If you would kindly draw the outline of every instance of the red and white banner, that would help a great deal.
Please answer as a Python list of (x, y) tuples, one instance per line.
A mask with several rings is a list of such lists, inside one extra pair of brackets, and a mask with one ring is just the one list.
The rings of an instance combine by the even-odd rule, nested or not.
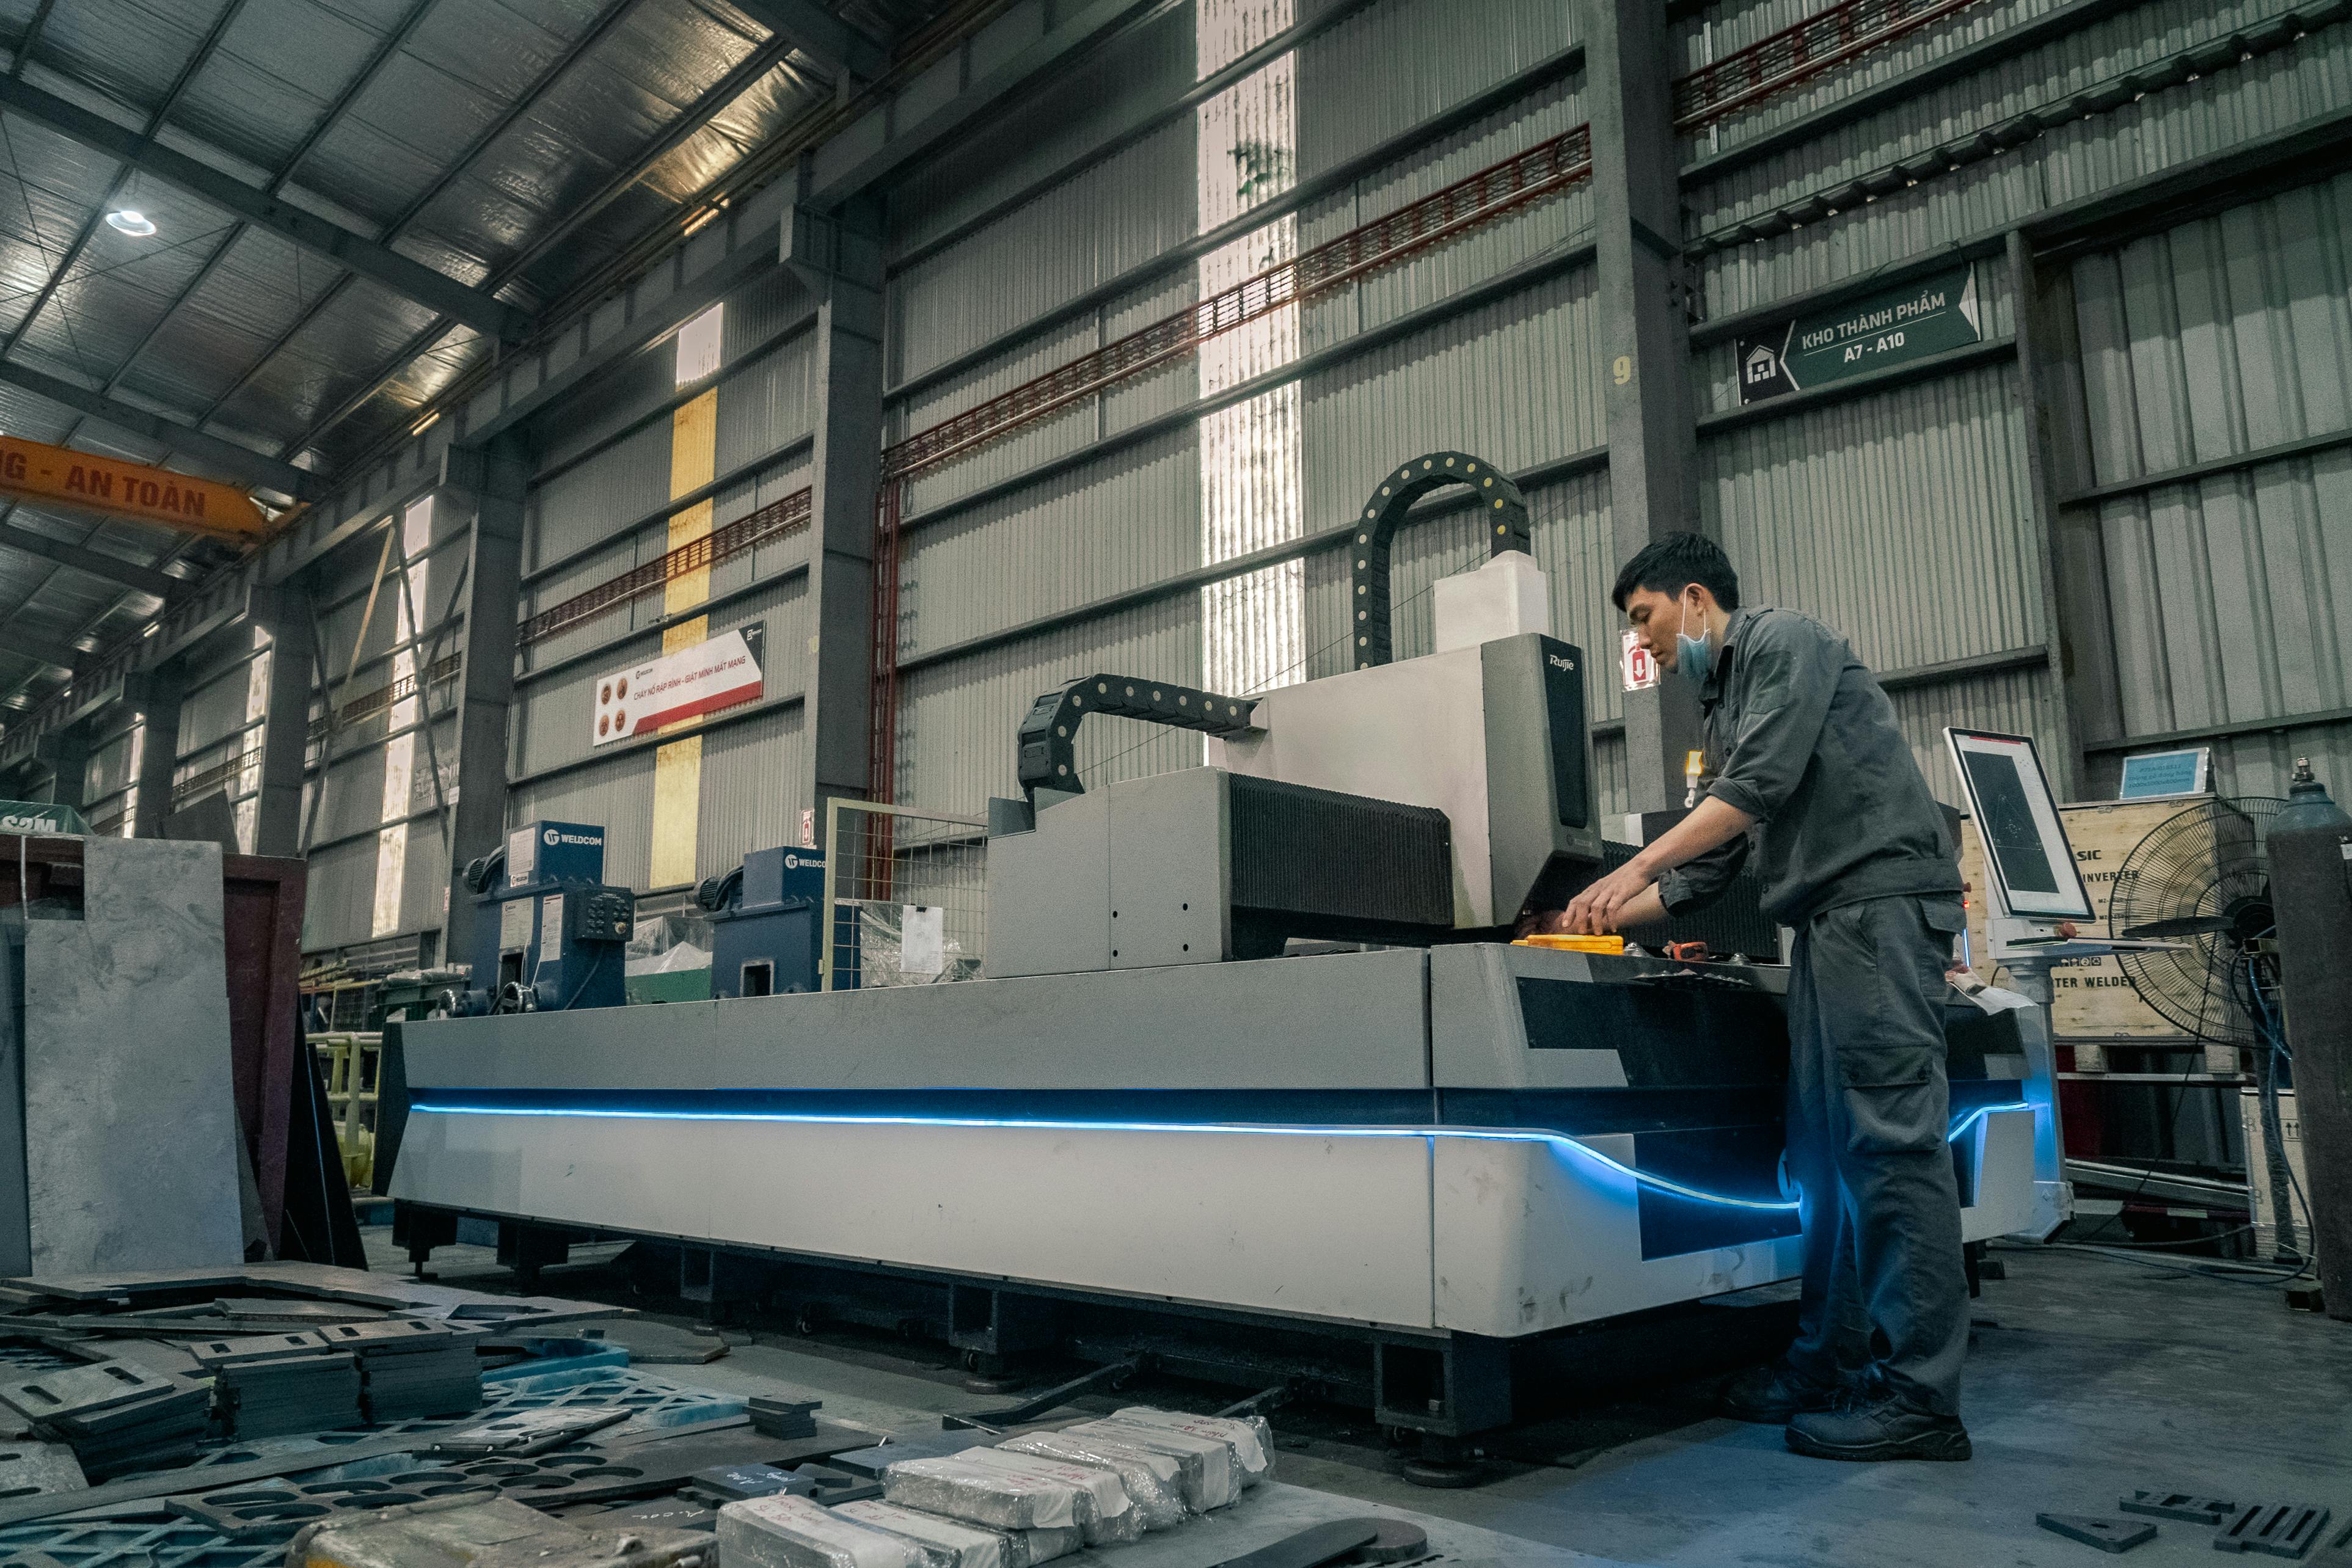
[(763, 694), (763, 676), (756, 655), (761, 626), (724, 632), (691, 647), (597, 678), (592, 738), (595, 747), (653, 733), (664, 727), (759, 698)]

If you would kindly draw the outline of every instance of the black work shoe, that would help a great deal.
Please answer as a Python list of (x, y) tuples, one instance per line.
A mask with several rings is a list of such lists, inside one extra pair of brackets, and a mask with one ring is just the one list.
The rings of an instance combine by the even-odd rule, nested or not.
[(1732, 1419), (1757, 1424), (1784, 1426), (1800, 1413), (1830, 1410), (1838, 1391), (1838, 1385), (1819, 1383), (1805, 1377), (1784, 1361), (1751, 1369), (1725, 1384), (1718, 1399), (1719, 1413)]
[(1968, 1460), (1973, 1453), (1968, 1433), (1958, 1416), (1927, 1413), (1882, 1390), (1850, 1390), (1829, 1409), (1801, 1411), (1790, 1420), (1784, 1437), (1790, 1450), (1811, 1457), (1860, 1461), (1901, 1459)]

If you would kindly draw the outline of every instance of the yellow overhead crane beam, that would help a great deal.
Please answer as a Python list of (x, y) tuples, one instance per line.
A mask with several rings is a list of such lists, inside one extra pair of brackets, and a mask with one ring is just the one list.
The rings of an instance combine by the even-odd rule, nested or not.
[(258, 538), (273, 521), (247, 494), (233, 486), (146, 465), (12, 437), (0, 436), (0, 494), (36, 505), (60, 507), (241, 542)]

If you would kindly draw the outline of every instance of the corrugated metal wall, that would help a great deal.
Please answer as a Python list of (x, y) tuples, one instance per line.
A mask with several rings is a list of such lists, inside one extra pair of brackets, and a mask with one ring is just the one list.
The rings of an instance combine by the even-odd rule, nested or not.
[[(1702, 266), (1706, 309), (1712, 317), (1751, 308), (1980, 235), (2352, 102), (2352, 71), (2338, 26), (2319, 28), (2287, 47), (2052, 131), (2020, 146), (1769, 240), (1740, 244), (1709, 256)], [(2288, 9), (2292, 0), (2156, 0), (2092, 23), (1991, 68), (1889, 105), (1876, 112), (1686, 190), (1688, 235), (1704, 235), (1811, 193), (1837, 190), (1860, 176), (2004, 121)], [(1834, 72), (1820, 94), (1847, 97), (1901, 60), (1951, 52), (2000, 16), (2046, 8), (2046, 0), (2019, 0), (1969, 11), (1881, 56), (1861, 73)], [(1801, 94), (1725, 123), (1721, 144), (1727, 150), (1801, 110)], [(1704, 133), (1690, 150), (1689, 162), (1700, 164), (1717, 147)], [(1787, 26), (1783, 0), (1754, 8)], [(1751, 8), (1712, 7), (1713, 20)], [(1686, 43), (1706, 23), (1685, 23)]]
[[(592, 743), (596, 678), (661, 653), (665, 596), (656, 591), (524, 647), (510, 727), (511, 824), (542, 818), (597, 824), (607, 829), (606, 880), (645, 891), (649, 883), (655, 799), (653, 751), (625, 745), (602, 752)], [(635, 372), (596, 403), (586, 436), (548, 446), (526, 506), (522, 616), (527, 619), (671, 550), (673, 413), (683, 400), (667, 349), (643, 357)], [(720, 562), (709, 570), (709, 633), (761, 627), (764, 695), (758, 704), (706, 721), (696, 862), (703, 875), (731, 868), (744, 850), (787, 841), (804, 800), (786, 797), (798, 775), (799, 712), (810, 632), (803, 606), (809, 535), (803, 530)], [(807, 486), (814, 348), (811, 298), (781, 269), (740, 288), (725, 302), (717, 377), (685, 389), (696, 397), (716, 387), (716, 427), (711, 527), (721, 528)]]
[[(2045, 545), (2032, 500), (2015, 364), (2002, 361), (1703, 440), (1706, 514), (1745, 574), (1750, 598), (1802, 608), (1850, 634), (1865, 660), (1894, 673), (1961, 661), (1963, 668), (1896, 694), (1916, 750), (1944, 799), (1958, 800), (1938, 730), (1948, 723), (2021, 730), (2060, 750), (2051, 675), (2025, 658), (2054, 638), (2041, 583)], [(2346, 426), (2341, 180), (2073, 264), (2085, 415), (2057, 444), (2063, 491)], [(2345, 659), (2332, 630), (2306, 640), (2301, 629), (2338, 621), (2352, 549), (2330, 547), (2320, 524), (2333, 459), (2320, 457), (2102, 503), (2095, 511), (2124, 712), (2095, 742), (2085, 792), (2113, 789), (2116, 758), (2095, 742), (2345, 706)], [(2352, 78), (2340, 24), (2067, 125), (1961, 168), (1763, 240), (1730, 245), (1701, 264), (1705, 311), (1723, 317), (1866, 277), (2352, 102)], [(1999, 0), (1960, 15), (1695, 138), (1685, 157), (1703, 172), (1686, 190), (1688, 235), (1704, 236), (2199, 46), (2287, 10), (2289, 0), (2163, 1), (2123, 8), (2042, 45), (1707, 179), (1706, 160), (2053, 8), (2053, 0)], [(1684, 61), (1694, 68), (1826, 8), (1815, 0), (1717, 5), (1683, 25)], [(1693, 368), (1702, 413), (1738, 407), (1728, 340), (1701, 350)], [(2267, 738), (2224, 741), (2221, 779), (2273, 779), (2291, 748)], [(1976, 265), (1989, 340), (2016, 330), (2008, 270), (1998, 255)]]
[[(373, 711), (327, 726), (326, 712), (384, 695), (407, 672), (422, 673), (457, 651), (462, 628), (452, 616), (466, 569), (470, 518), (451, 507), (434, 505), (422, 538), (410, 538), (409, 512), (431, 495), (422, 488), (387, 509), (383, 527), (371, 529), (310, 585), (327, 687), (314, 692), (302, 810), (311, 871), (305, 920), (306, 948), (343, 947), (437, 927), (446, 873), (434, 769), (436, 750), (443, 796), (455, 789), (454, 726), (438, 722), (428, 743), (422, 721), (449, 713), (457, 688), (450, 681), (431, 685), (425, 701), (380, 702)], [(380, 833), (387, 827), (405, 830), (406, 843), (391, 862), (400, 869), (399, 900), (379, 914)], [(387, 799), (388, 755), (396, 750), (409, 768), (405, 804)]]
[[(538, 433), (538, 472), (527, 497), (520, 615), (528, 617), (668, 552), (672, 411), (682, 402), (667, 347), (633, 359)], [(653, 810), (651, 751), (592, 756), (592, 704), (596, 675), (661, 652), (662, 599), (656, 591), (523, 647), (510, 725), (511, 823), (544, 817), (606, 826), (608, 880), (646, 889)], [(310, 827), (312, 889), (304, 945), (314, 951), (383, 941), (378, 834), (388, 822), (386, 740), (410, 736), (413, 757), (396, 936), (407, 940), (443, 923), (447, 860), (430, 758), (437, 751), (446, 796), (456, 785), (455, 683), (435, 685), (431, 746), (418, 723), (392, 730), (389, 710), (341, 727), (330, 760), (314, 741), (304, 811)], [(756, 711), (721, 716), (708, 728), (698, 860), (715, 870), (789, 835), (803, 800), (785, 799), (795, 766), (808, 630), (802, 612), (807, 535), (802, 532), (720, 562), (709, 570), (710, 632), (764, 626), (767, 698)], [(778, 268), (726, 299), (718, 373), (687, 390), (717, 392), (712, 527), (722, 527), (808, 486), (812, 303), (789, 273)], [(397, 574), (388, 575), (373, 617), (365, 610), (382, 537), (372, 534), (312, 585), (336, 706), (391, 684), (394, 672)], [(456, 507), (436, 507), (432, 552), (410, 565), (425, 578), (424, 633), (446, 624), (437, 657), (457, 653), (463, 622), (452, 618), (469, 518)], [(207, 688), (198, 734), (218, 727), (233, 698)], [(420, 668), (428, 663), (422, 637), (407, 651)]]
[[(1128, 383), (908, 484), (903, 582), (898, 800), (967, 812), (1012, 787), (1013, 727), (1039, 692), (1098, 668), (1200, 681), (1205, 638), (1198, 588), (1152, 594), (1204, 561), (1200, 367), (1188, 360)], [(1192, 303), (1199, 292), (1197, 117), (1177, 99), (1192, 85), (1197, 16), (1185, 5), (1103, 55), (1047, 117), (1024, 115), (893, 193), (892, 437), (921, 430)], [(1579, 346), (1592, 332), (1590, 277), (1549, 259), (1590, 227), (1588, 196), (1547, 203), (1312, 305), (1299, 324), (1297, 371), (1298, 515), (1309, 535), (1344, 524), (1391, 462), (1457, 444), (1516, 471), (1592, 449), (1602, 440), (1599, 366)], [(1268, 225), (1295, 213), (1298, 247), (1322, 243), (1584, 120), (1580, 79), (1555, 63), (1572, 43), (1571, 7), (1534, 0), (1483, 6), (1476, 29), (1439, 0), (1371, 0), (1316, 26), (1317, 6), (1297, 7), (1309, 35), (1286, 63), (1297, 90), (1296, 161), (1260, 207)], [(1197, 762), (1200, 741), (1112, 723), (1082, 734), (1081, 766), (1097, 782)], [(1338, 608), (1327, 556), (1306, 564), (1306, 661), (1294, 680), (1331, 662)], [(1546, 549), (1606, 522), (1605, 482), (1540, 500)], [(1103, 94), (1172, 104), (1168, 117), (1113, 148), (1102, 146)], [(1008, 642), (999, 634), (1124, 595), (1143, 599)], [(1443, 555), (1453, 522), (1411, 529), (1402, 555)], [(1493, 99), (1465, 121), (1457, 110), (1481, 93)]]
[(192, 658), (181, 711), (173, 773), (173, 810), (192, 804), (215, 792), (226, 792), (232, 805), (241, 847), (252, 847), (251, 803), (258, 788), (260, 751), (259, 714), (273, 663), (268, 637), (240, 623), (217, 635), (211, 645)]
[[(2216, 765), (2222, 789), (2280, 795), (2295, 754), (2310, 751), (2340, 780), (2352, 747), (2352, 174), (2340, 176), (2081, 258), (2071, 268), (2074, 324), (2081, 343), (2077, 488), (2132, 487), (2083, 507), (2111, 618), (2107, 636), (2117, 701), (2089, 734), (2110, 774), (2133, 738), (2220, 730)], [(2195, 470), (2267, 453), (2271, 458), (2204, 474)], [(2179, 482), (2133, 487), (2133, 482), (2186, 470)], [(2283, 735), (2261, 732), (2263, 720), (2290, 726)]]
[(137, 713), (126, 706), (109, 712), (97, 723), (89, 751), (82, 791), (82, 813), (95, 832), (126, 834), (142, 746), (141, 723)]

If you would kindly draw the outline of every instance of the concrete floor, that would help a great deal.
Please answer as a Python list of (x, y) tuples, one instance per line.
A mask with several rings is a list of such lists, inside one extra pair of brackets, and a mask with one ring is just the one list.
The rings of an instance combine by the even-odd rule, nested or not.
[[(1489, 1444), (1490, 1480), (1473, 1490), (1433, 1491), (1406, 1484), (1379, 1436), (1344, 1412), (1298, 1407), (1276, 1415), (1280, 1479), (1295, 1485), (1629, 1563), (1964, 1567), (2087, 1564), (2101, 1554), (2036, 1528), (2037, 1511), (2114, 1515), (2118, 1494), (2149, 1486), (2237, 1499), (2322, 1503), (2336, 1512), (2326, 1539), (2352, 1521), (2352, 1326), (2285, 1308), (2276, 1289), (2071, 1251), (2016, 1249), (2000, 1251), (2009, 1273), (1978, 1301), (1966, 1406), (1977, 1458), (1966, 1465), (1851, 1466), (1789, 1455), (1777, 1429), (1741, 1426), (1708, 1415), (1709, 1380), (1665, 1383), (1498, 1436)], [(830, 1417), (878, 1432), (936, 1429), (940, 1413), (986, 1408), (1004, 1396), (971, 1392), (943, 1347), (852, 1333), (809, 1337), (729, 1327), (730, 1354), (709, 1364), (657, 1366), (677, 1381), (733, 1392), (813, 1391)], [(2211, 1562), (2210, 1530), (2169, 1522), (2131, 1559), (2147, 1567)], [(582, 1262), (542, 1277), (546, 1292), (624, 1301), (614, 1274), (584, 1251)], [(505, 1278), (485, 1249), (456, 1247), (436, 1254), (435, 1273), (450, 1282), (496, 1290)], [(1212, 1409), (1216, 1391), (1172, 1386), (1134, 1389), (1095, 1406), (1148, 1399)], [(642, 1341), (693, 1345), (687, 1319), (634, 1327)], [(401, 1267), (385, 1232), (370, 1231), (377, 1268)]]

